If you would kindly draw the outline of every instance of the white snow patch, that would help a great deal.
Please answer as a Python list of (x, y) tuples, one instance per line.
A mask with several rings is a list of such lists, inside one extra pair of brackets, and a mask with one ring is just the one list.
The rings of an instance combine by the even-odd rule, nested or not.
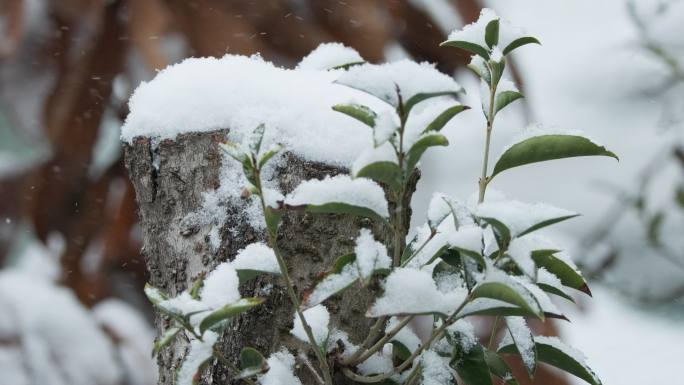
[(453, 372), (449, 366), (449, 359), (441, 356), (432, 350), (427, 350), (420, 356), (420, 361), (422, 365), (422, 385), (440, 385), (453, 383), (454, 375), (453, 377)]
[(192, 385), (195, 377), (201, 365), (213, 356), (213, 347), (219, 338), (218, 334), (212, 331), (206, 331), (202, 341), (193, 338), (190, 343), (190, 348), (189, 352), (185, 358), (180, 369), (175, 383), (179, 385)]
[[(315, 340), (318, 346), (322, 346), (326, 343), (329, 333), (329, 327), (330, 316), (326, 307), (322, 305), (318, 305), (307, 309), (303, 313), (304, 317), (311, 328)], [(295, 313), (294, 318), (294, 326), (291, 332), (293, 335), (302, 341), (308, 343), (309, 339), (303, 326), (303, 324), (299, 316)]]
[(534, 338), (523, 317), (505, 317), (507, 327), (521, 357), (523, 362), (527, 368), (533, 368), (536, 364), (536, 358)]
[(278, 274), (280, 271), (274, 251), (267, 245), (261, 242), (257, 242), (249, 245), (239, 252), (236, 257), (232, 262), (233, 267), (237, 270), (252, 270)]
[(262, 385), (301, 385), (301, 381), (294, 375), (293, 371), (295, 363), (295, 359), (293, 355), (284, 349), (273, 354), (266, 360), (269, 367), (268, 372), (258, 377), (258, 382)]
[(397, 88), (398, 86), (404, 102), (419, 93), (448, 92), (461, 92), (462, 88), (453, 78), (438, 71), (431, 63), (418, 63), (408, 60), (401, 60), (395, 62), (383, 64), (366, 64), (350, 68), (337, 79), (337, 83), (346, 85), (367, 92), (396, 107), (398, 105)]
[(375, 240), (371, 231), (367, 229), (361, 229), (360, 234), (356, 239), (356, 245), (354, 251), (356, 255), (355, 263), (358, 268), (359, 274), (362, 279), (366, 280), (371, 277), (375, 270), (382, 269), (388, 269), (391, 264), (391, 260), (387, 252), (387, 248), (382, 243), (375, 241)]
[(302, 70), (328, 70), (351, 63), (365, 62), (361, 55), (355, 49), (346, 46), (340, 43), (322, 43), (299, 62), (296, 68)]
[(410, 314), (433, 313), (451, 314), (455, 308), (461, 304), (465, 298), (467, 293), (462, 290), (444, 293), (438, 290), (436, 285), (429, 272), (408, 268), (396, 268), (387, 278), (384, 285), (384, 293), (369, 310), (369, 316), (374, 317), (385, 315)]
[(305, 205), (322, 205), (330, 203), (340, 203), (367, 208), (373, 211), (383, 218), (388, 218), (389, 214), (385, 197), (384, 192), (380, 186), (372, 180), (364, 178), (359, 178), (353, 179), (345, 174), (332, 177), (327, 177), (322, 180), (309, 180), (302, 183), (292, 192), (285, 199), (285, 204), (294, 206)]

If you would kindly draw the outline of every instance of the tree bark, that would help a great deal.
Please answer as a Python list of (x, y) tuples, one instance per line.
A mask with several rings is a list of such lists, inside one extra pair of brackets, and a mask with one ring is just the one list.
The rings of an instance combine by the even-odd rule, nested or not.
[[(210, 133), (190, 133), (157, 143), (149, 138), (140, 137), (125, 146), (126, 164), (136, 192), (143, 237), (143, 252), (152, 284), (173, 296), (188, 288), (193, 281), (223, 261), (233, 259), (239, 250), (253, 242), (266, 239), (264, 232), (250, 227), (238, 206), (225, 204), (226, 223), (220, 230), (220, 248), (212, 249), (209, 237), (210, 225), (189, 225), (184, 219), (202, 206), (202, 194), (220, 186), (220, 169), (224, 161), (217, 144), (225, 139), (227, 129)], [(314, 215), (298, 212), (285, 214), (279, 230), (278, 241), (298, 294), (311, 286), (318, 274), (329, 269), (336, 258), (353, 250), (355, 238), (363, 227), (372, 229), (377, 239), (390, 245), (390, 231), (383, 226), (368, 219), (342, 215)], [(232, 321), (218, 346), (230, 360), (237, 364), (240, 351), (245, 346), (254, 347), (267, 356), (285, 346), (297, 357), (297, 350), (306, 347), (289, 333), (293, 325), (294, 309), (279, 278), (263, 275), (241, 286), (242, 295), (268, 297), (265, 303), (241, 315)], [(369, 290), (355, 286), (325, 302), (331, 314), (330, 328), (337, 328), (348, 333), (351, 341), (358, 344), (365, 338), (374, 320), (364, 317), (378, 287), (377, 282)], [(283, 193), (291, 192), (302, 181), (347, 172), (341, 168), (304, 160), (292, 154), (286, 154), (286, 163), (275, 172)], [(187, 349), (187, 342), (180, 339), (159, 355), (159, 384), (171, 384)], [(232, 372), (215, 361), (203, 374), (203, 383), (229, 384)], [(298, 365), (297, 372), (304, 385), (315, 384), (315, 380), (303, 366)], [(156, 319), (157, 332), (162, 333), (169, 325), (169, 320), (157, 314)], [(335, 363), (331, 361), (336, 384), (352, 384), (335, 369)], [(317, 367), (313, 354), (308, 359)], [(235, 162), (225, 167), (239, 167)], [(415, 188), (416, 175), (411, 191)]]

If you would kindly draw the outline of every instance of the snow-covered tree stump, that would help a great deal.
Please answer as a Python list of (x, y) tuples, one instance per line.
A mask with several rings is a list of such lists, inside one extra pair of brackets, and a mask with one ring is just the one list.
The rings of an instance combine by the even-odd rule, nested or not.
[[(196, 279), (223, 261), (232, 259), (238, 251), (253, 242), (265, 239), (265, 232), (251, 227), (241, 209), (229, 204), (221, 207), (225, 222), (218, 231), (218, 243), (211, 223), (191, 220), (202, 204), (204, 193), (217, 189), (221, 184), (221, 167), (228, 159), (223, 156), (217, 144), (225, 140), (228, 130), (211, 132), (181, 134), (174, 140), (156, 141), (146, 137), (138, 137), (125, 146), (127, 168), (136, 191), (144, 243), (143, 252), (150, 274), (150, 283), (173, 296), (190, 287)], [(354, 249), (354, 239), (362, 227), (371, 227), (379, 240), (387, 240), (390, 236), (388, 230), (368, 219), (343, 215), (314, 215), (291, 211), (283, 219), (277, 236), (297, 292), (301, 295), (314, 281), (317, 275), (329, 269), (336, 258)], [(262, 275), (240, 287), (244, 296), (259, 296), (268, 298), (266, 302), (233, 320), (219, 346), (228, 359), (236, 363), (242, 347), (251, 346), (266, 354), (277, 351), (284, 345), (293, 351), (305, 347), (289, 333), (293, 325), (294, 309), (278, 276)], [(326, 302), (331, 314), (330, 326), (347, 331), (352, 342), (359, 343), (365, 338), (374, 319), (364, 316), (372, 301), (373, 290), (366, 290), (356, 286)], [(291, 154), (286, 154), (274, 177), (283, 193), (291, 192), (300, 182), (346, 172), (341, 168), (304, 160)], [(187, 342), (176, 342), (159, 355), (159, 384), (171, 384), (177, 369), (186, 353)], [(215, 362), (203, 373), (204, 382), (217, 384), (230, 383), (226, 366)], [(297, 371), (304, 385), (316, 383), (304, 366), (299, 366)], [(156, 328), (162, 334), (170, 322), (164, 316), (156, 315)], [(332, 361), (336, 385), (351, 382), (336, 371)], [(232, 161), (232, 167), (239, 167), (238, 163)]]

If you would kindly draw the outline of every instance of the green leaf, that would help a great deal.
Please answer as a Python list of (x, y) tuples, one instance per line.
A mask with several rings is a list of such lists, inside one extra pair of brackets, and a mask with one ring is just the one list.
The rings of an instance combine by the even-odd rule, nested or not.
[(147, 283), (144, 288), (144, 292), (147, 297), (153, 305), (156, 305), (163, 301), (168, 299), (168, 296), (167, 296), (158, 289), (152, 286), (148, 283)]
[(280, 210), (277, 210), (267, 206), (264, 211), (265, 215), (265, 222), (268, 230), (271, 235), (276, 235), (279, 224), (282, 218), (283, 214)]
[(389, 161), (380, 161), (378, 162), (370, 163), (356, 172), (355, 177), (363, 177), (371, 179), (389, 186), (392, 190), (397, 190), (401, 187), (402, 181), (402, 170), (396, 163)]
[[(575, 357), (569, 348), (556, 339), (545, 337), (535, 337), (535, 344), (539, 361), (549, 364), (580, 378), (592, 385), (601, 385), (601, 382), (594, 373), (579, 357)], [(517, 354), (517, 350), (513, 344), (510, 344), (499, 348), (498, 353)]]
[(585, 137), (574, 135), (552, 134), (531, 137), (515, 144), (506, 150), (496, 162), (491, 178), (504, 171), (512, 168), (528, 164), (557, 159), (586, 156), (607, 156), (619, 159), (616, 155), (605, 148), (594, 143)]
[(432, 131), (439, 132), (453, 117), (462, 112), (470, 108), (470, 107), (463, 105), (458, 104), (454, 106), (447, 109), (443, 112), (428, 125), (422, 132), (424, 134)]
[[(528, 292), (529, 295), (524, 296), (520, 294), (520, 291), (526, 291), (528, 290), (521, 286), (516, 286), (517, 290), (505, 283), (493, 281), (495, 282), (484, 282), (477, 285), (471, 294), (471, 299), (480, 298), (489, 298), (499, 300), (516, 306), (532, 314), (536, 315), (539, 319), (544, 319), (544, 315), (541, 310), (539, 305), (531, 293)], [(534, 302), (528, 302), (529, 299)]]
[(505, 56), (506, 55), (515, 49), (524, 45), (531, 44), (533, 44), (532, 43), (541, 45), (541, 43), (536, 38), (529, 36), (525, 36), (527, 37), (522, 37), (514, 40), (507, 46), (506, 46), (502, 52)]
[(495, 113), (497, 113), (516, 100), (523, 98), (523, 95), (519, 92), (510, 90), (508, 91), (504, 91), (497, 94), (495, 100)]
[(455, 354), (455, 356), (452, 360), (451, 365), (456, 371), (461, 379), (468, 385), (492, 385), (491, 377), (489, 372), (490, 370), (485, 359), (485, 355), (483, 347), (478, 344), (465, 353)]
[(452, 47), (461, 49), (480, 56), (486, 60), (489, 60), (490, 57), (487, 49), (477, 44), (465, 41), (452, 40), (446, 41), (441, 43), (440, 46)]
[(506, 362), (496, 353), (489, 350), (485, 350), (484, 355), (485, 361), (487, 364), (491, 373), (502, 380), (508, 385), (519, 385), (513, 376), (512, 371)]
[(418, 93), (410, 97), (404, 104), (404, 117), (408, 117), (409, 113), (414, 106), (423, 101), (432, 98), (436, 97), (449, 96), (456, 98), (459, 96), (460, 92), (452, 91), (439, 91), (441, 92)]
[(200, 289), (202, 288), (204, 281), (204, 277), (201, 276), (193, 282), (193, 284), (189, 291), (190, 297), (196, 300), (199, 299)]
[(679, 186), (676, 191), (675, 196), (675, 201), (676, 201), (680, 208), (684, 208), (684, 186)]
[(546, 292), (563, 298), (571, 302), (575, 303), (575, 300), (569, 295), (560, 289), (556, 287), (547, 284), (541, 283), (538, 282), (537, 285), (539, 288)]
[(488, 61), (491, 68), (491, 84), (499, 85), (498, 84), (503, 75), (503, 73), (505, 69), (506, 63), (505, 59), (503, 59), (499, 62), (497, 62), (493, 60)]
[(446, 137), (440, 134), (429, 134), (420, 138), (410, 149), (407, 154), (407, 170), (412, 171), (419, 161), (423, 154), (429, 147), (440, 146), (447, 146), (449, 143)]
[(510, 244), (512, 237), (510, 229), (506, 225), (500, 221), (494, 218), (488, 217), (478, 217), (483, 221), (492, 226), (498, 246), (500, 250), (507, 250), (509, 244)]
[(488, 85), (491, 84), (491, 73), (490, 71), (485, 65), (479, 66), (471, 62), (467, 66), (467, 68), (471, 70), (473, 72), (480, 78), (485, 81)]
[(267, 163), (270, 159), (281, 151), (283, 147), (279, 144), (277, 144), (277, 145), (262, 154), (258, 162), (258, 167), (261, 168)]
[(157, 355), (162, 349), (168, 345), (174, 340), (176, 336), (182, 329), (178, 327), (171, 327), (165, 331), (163, 335), (156, 341), (153, 347), (152, 357), (158, 356)]
[(372, 128), (375, 126), (375, 121), (377, 114), (367, 106), (356, 104), (339, 104), (332, 107), (333, 110), (343, 113), (353, 118), (358, 120)]
[(245, 161), (248, 161), (249, 157), (245, 154), (237, 144), (230, 142), (224, 142), (218, 144), (222, 151), (237, 161), (244, 164)]
[(241, 371), (235, 379), (239, 379), (252, 377), (258, 374), (266, 372), (268, 369), (268, 365), (266, 360), (260, 352), (251, 347), (244, 347), (240, 354), (240, 365)]
[(521, 237), (537, 230), (551, 225), (557, 223), (570, 219), (575, 218), (581, 214), (572, 214), (549, 219), (538, 223), (526, 229), (520, 233), (515, 236)]
[(207, 330), (220, 322), (227, 320), (264, 302), (265, 298), (243, 298), (232, 304), (227, 305), (211, 313), (202, 320), (200, 324), (200, 334), (203, 334)]
[(391, 342), (393, 346), (392, 353), (393, 360), (396, 366), (400, 364), (406, 360), (411, 356), (411, 351), (402, 343), (396, 340), (392, 340)]
[(364, 61), (354, 61), (356, 62), (352, 62), (340, 65), (335, 66), (329, 69), (330, 70), (339, 70), (337, 69), (347, 70), (352, 67), (355, 66), (361, 65), (367, 63)]
[(499, 38), (499, 19), (494, 19), (489, 22), (486, 27), (485, 32), (485, 40), (490, 49), (491, 48), (498, 44)]
[(551, 273), (557, 276), (563, 285), (567, 286), (585, 293), (591, 296), (591, 291), (590, 291), (586, 281), (580, 273), (575, 268), (565, 261), (553, 255), (558, 251), (556, 250), (536, 250), (531, 252), (531, 256), (537, 266), (542, 267)]
[(331, 202), (326, 204), (316, 205), (310, 204), (304, 205), (304, 210), (314, 214), (347, 214), (375, 219), (384, 223), (387, 223), (387, 218), (383, 217), (375, 211), (369, 208), (365, 207), (352, 205), (340, 202)]

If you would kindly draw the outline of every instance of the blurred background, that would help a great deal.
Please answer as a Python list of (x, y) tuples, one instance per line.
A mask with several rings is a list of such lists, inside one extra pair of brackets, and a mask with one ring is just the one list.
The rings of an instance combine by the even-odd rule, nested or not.
[[(441, 71), (455, 76), (471, 92), (466, 103), (478, 104), (476, 79), (462, 68), (469, 58), (465, 53), (437, 47), (450, 31), (476, 19), (482, 6), (488, 6), (541, 40), (543, 45), (515, 51), (512, 74), (526, 95), (526, 103), (504, 112), (493, 143), (494, 153), (525, 127), (539, 122), (552, 127), (582, 130), (621, 156), (620, 163), (594, 159), (571, 160), (524, 168), (500, 177), (492, 187), (517, 200), (546, 202), (584, 214), (581, 218), (562, 224), (555, 234), (593, 282), (594, 300), (581, 302), (580, 310), (566, 309), (573, 324), (557, 323), (547, 332), (559, 333), (588, 356), (589, 362), (606, 384), (683, 383), (679, 368), (684, 350), (684, 1), (632, 0), (593, 1), (495, 0), (0, 0), (0, 384), (141, 385), (156, 383), (154, 363), (149, 357), (155, 334), (150, 325), (151, 311), (141, 292), (146, 279), (134, 193), (121, 159), (120, 128), (127, 114), (127, 101), (134, 88), (168, 65), (188, 57), (259, 53), (266, 59), (289, 68), (322, 42), (339, 41), (358, 50), (370, 62), (380, 62), (407, 57), (436, 63)], [(435, 189), (465, 199), (476, 189), (484, 124), (476, 108), (461, 118), (456, 129), (446, 130), (452, 146), (428, 153), (423, 162), (423, 178), (414, 202), (416, 213), (424, 212)], [(551, 371), (545, 384), (571, 384), (573, 380)]]

